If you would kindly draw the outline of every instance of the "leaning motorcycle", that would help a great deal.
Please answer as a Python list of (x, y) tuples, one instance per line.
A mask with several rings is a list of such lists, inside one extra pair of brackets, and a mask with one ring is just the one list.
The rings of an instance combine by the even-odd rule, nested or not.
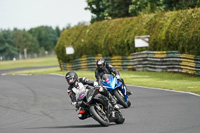
[(115, 122), (116, 124), (120, 124), (124, 123), (125, 119), (120, 111), (121, 110), (115, 110), (108, 98), (101, 94), (100, 93), (98, 89), (85, 89), (85, 91), (81, 92), (78, 97), (76, 104), (77, 109), (79, 109), (79, 115), (84, 115), (87, 117), (85, 118), (91, 117), (101, 124), (103, 126), (109, 126), (110, 121), (111, 122)]
[(115, 77), (111, 74), (105, 74), (102, 76), (102, 80), (101, 83), (102, 83), (104, 87), (106, 87), (109, 92), (116, 98), (117, 102), (125, 108), (127, 108), (131, 106), (131, 102), (128, 99), (127, 91), (126, 90), (126, 86)]

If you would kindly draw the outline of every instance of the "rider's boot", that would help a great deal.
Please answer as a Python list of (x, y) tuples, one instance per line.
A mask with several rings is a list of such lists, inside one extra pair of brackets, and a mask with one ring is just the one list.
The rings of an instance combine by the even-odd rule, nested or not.
[(109, 96), (108, 97), (111, 102), (112, 106), (113, 104), (114, 109), (119, 110), (119, 106), (117, 105), (116, 101), (110, 93), (108, 94)]
[(100, 92), (107, 97), (110, 101), (114, 108), (114, 109), (119, 110), (119, 106), (117, 105), (116, 101), (110, 93), (109, 91), (108, 93), (108, 90), (104, 88), (101, 89), (104, 89)]
[(132, 93), (125, 85), (127, 93), (128, 96), (132, 95)]

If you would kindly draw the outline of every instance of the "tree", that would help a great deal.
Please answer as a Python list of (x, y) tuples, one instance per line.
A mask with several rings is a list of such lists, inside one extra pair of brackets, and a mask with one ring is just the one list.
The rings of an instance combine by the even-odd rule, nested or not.
[(18, 49), (19, 47), (20, 52), (23, 53), (25, 48), (26, 50), (27, 48), (27, 52), (30, 54), (39, 53), (39, 46), (38, 42), (31, 34), (24, 30), (15, 30), (13, 34), (13, 38), (14, 44)]
[(14, 46), (13, 41), (13, 32), (10, 30), (2, 30), (0, 33), (0, 44), (2, 45), (6, 43), (8, 43), (10, 45)]
[(105, 11), (107, 12), (108, 16), (112, 18), (112, 19), (117, 18), (124, 17), (128, 17), (130, 16), (129, 11), (129, 7), (131, 4), (132, 3), (131, 0), (110, 0), (109, 4), (108, 5), (106, 10)]
[(71, 24), (69, 23), (64, 27), (63, 27), (62, 31), (66, 30), (64, 29), (68, 29), (72, 28)]
[(3, 44), (5, 45), (0, 45), (0, 56), (4, 57), (2, 58), (6, 60), (7, 59), (12, 59), (17, 56), (18, 56), (19, 50), (15, 47), (7, 43)]
[(57, 31), (52, 28), (52, 27), (45, 26), (41, 26), (39, 27), (33, 28), (28, 31), (31, 34), (37, 39), (40, 47), (47, 51), (53, 51), (58, 39), (58, 35)]
[(200, 0), (163, 0), (165, 5), (167, 6), (167, 9), (172, 10), (178, 10), (187, 9), (191, 8), (200, 7)]
[(132, 0), (132, 4), (130, 5), (130, 9), (129, 9), (131, 16), (136, 16), (142, 14), (146, 14), (159, 12), (166, 11), (180, 10), (187, 9), (191, 8), (200, 7), (200, 0)]
[(147, 14), (159, 12), (166, 10), (166, 6), (165, 8), (166, 5), (164, 4), (164, 0), (132, 0), (132, 4), (130, 5), (130, 9), (129, 9), (131, 16), (137, 16), (141, 14)]
[(1, 30), (0, 33), (0, 56), (1, 56), (5, 59), (11, 59), (17, 56), (19, 52), (19, 50), (14, 46), (13, 41), (13, 32), (9, 30)]
[(61, 32), (60, 28), (57, 26), (56, 25), (55, 31), (56, 31), (58, 38), (60, 36)]
[(104, 1), (106, 0), (88, 0), (86, 1), (88, 5), (85, 9), (88, 10), (90, 10), (91, 13), (95, 15), (92, 15), (91, 23), (95, 22), (96, 21), (100, 21), (105, 19), (106, 14), (104, 14), (106, 7), (106, 3)]
[(111, 19), (123, 17), (128, 17), (130, 16), (129, 11), (129, 5), (131, 4), (131, 0), (87, 0), (87, 2), (88, 6), (84, 9), (89, 10), (94, 14), (92, 17), (91, 23), (92, 23), (96, 21), (106, 20), (107, 19)]

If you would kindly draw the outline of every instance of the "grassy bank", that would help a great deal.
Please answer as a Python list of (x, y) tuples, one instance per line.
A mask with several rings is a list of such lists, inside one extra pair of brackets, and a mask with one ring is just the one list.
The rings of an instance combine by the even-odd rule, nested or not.
[[(158, 88), (173, 90), (189, 92), (200, 94), (200, 77), (189, 75), (181, 74), (177, 73), (153, 72), (149, 72), (131, 71), (120, 71), (120, 73), (121, 77), (125, 80), (126, 84), (134, 85), (138, 86), (142, 86)], [(59, 71), (61, 70), (57, 67), (58, 68), (53, 68), (34, 70), (23, 71), (12, 73), (13, 74), (47, 74), (52, 73), (64, 75), (68, 72), (66, 71)], [(94, 71), (76, 71), (80, 78), (81, 77), (87, 77), (87, 78), (95, 80)]]
[(58, 65), (58, 62), (56, 56), (54, 57), (49, 57), (37, 58), (24, 60), (10, 61), (0, 61), (0, 70), (7, 69), (17, 68), (30, 67), (48, 66), (51, 66)]

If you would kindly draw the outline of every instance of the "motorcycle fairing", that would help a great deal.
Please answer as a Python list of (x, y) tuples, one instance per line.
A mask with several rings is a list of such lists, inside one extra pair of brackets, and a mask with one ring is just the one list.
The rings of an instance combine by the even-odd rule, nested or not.
[(123, 83), (117, 80), (117, 78), (114, 78), (112, 74), (104, 74), (103, 79), (101, 82), (102, 82), (103, 86), (107, 88), (109, 92), (111, 92), (117, 88), (120, 88), (124, 95), (126, 102), (128, 101), (127, 97), (128, 99), (126, 88), (123, 84)]

